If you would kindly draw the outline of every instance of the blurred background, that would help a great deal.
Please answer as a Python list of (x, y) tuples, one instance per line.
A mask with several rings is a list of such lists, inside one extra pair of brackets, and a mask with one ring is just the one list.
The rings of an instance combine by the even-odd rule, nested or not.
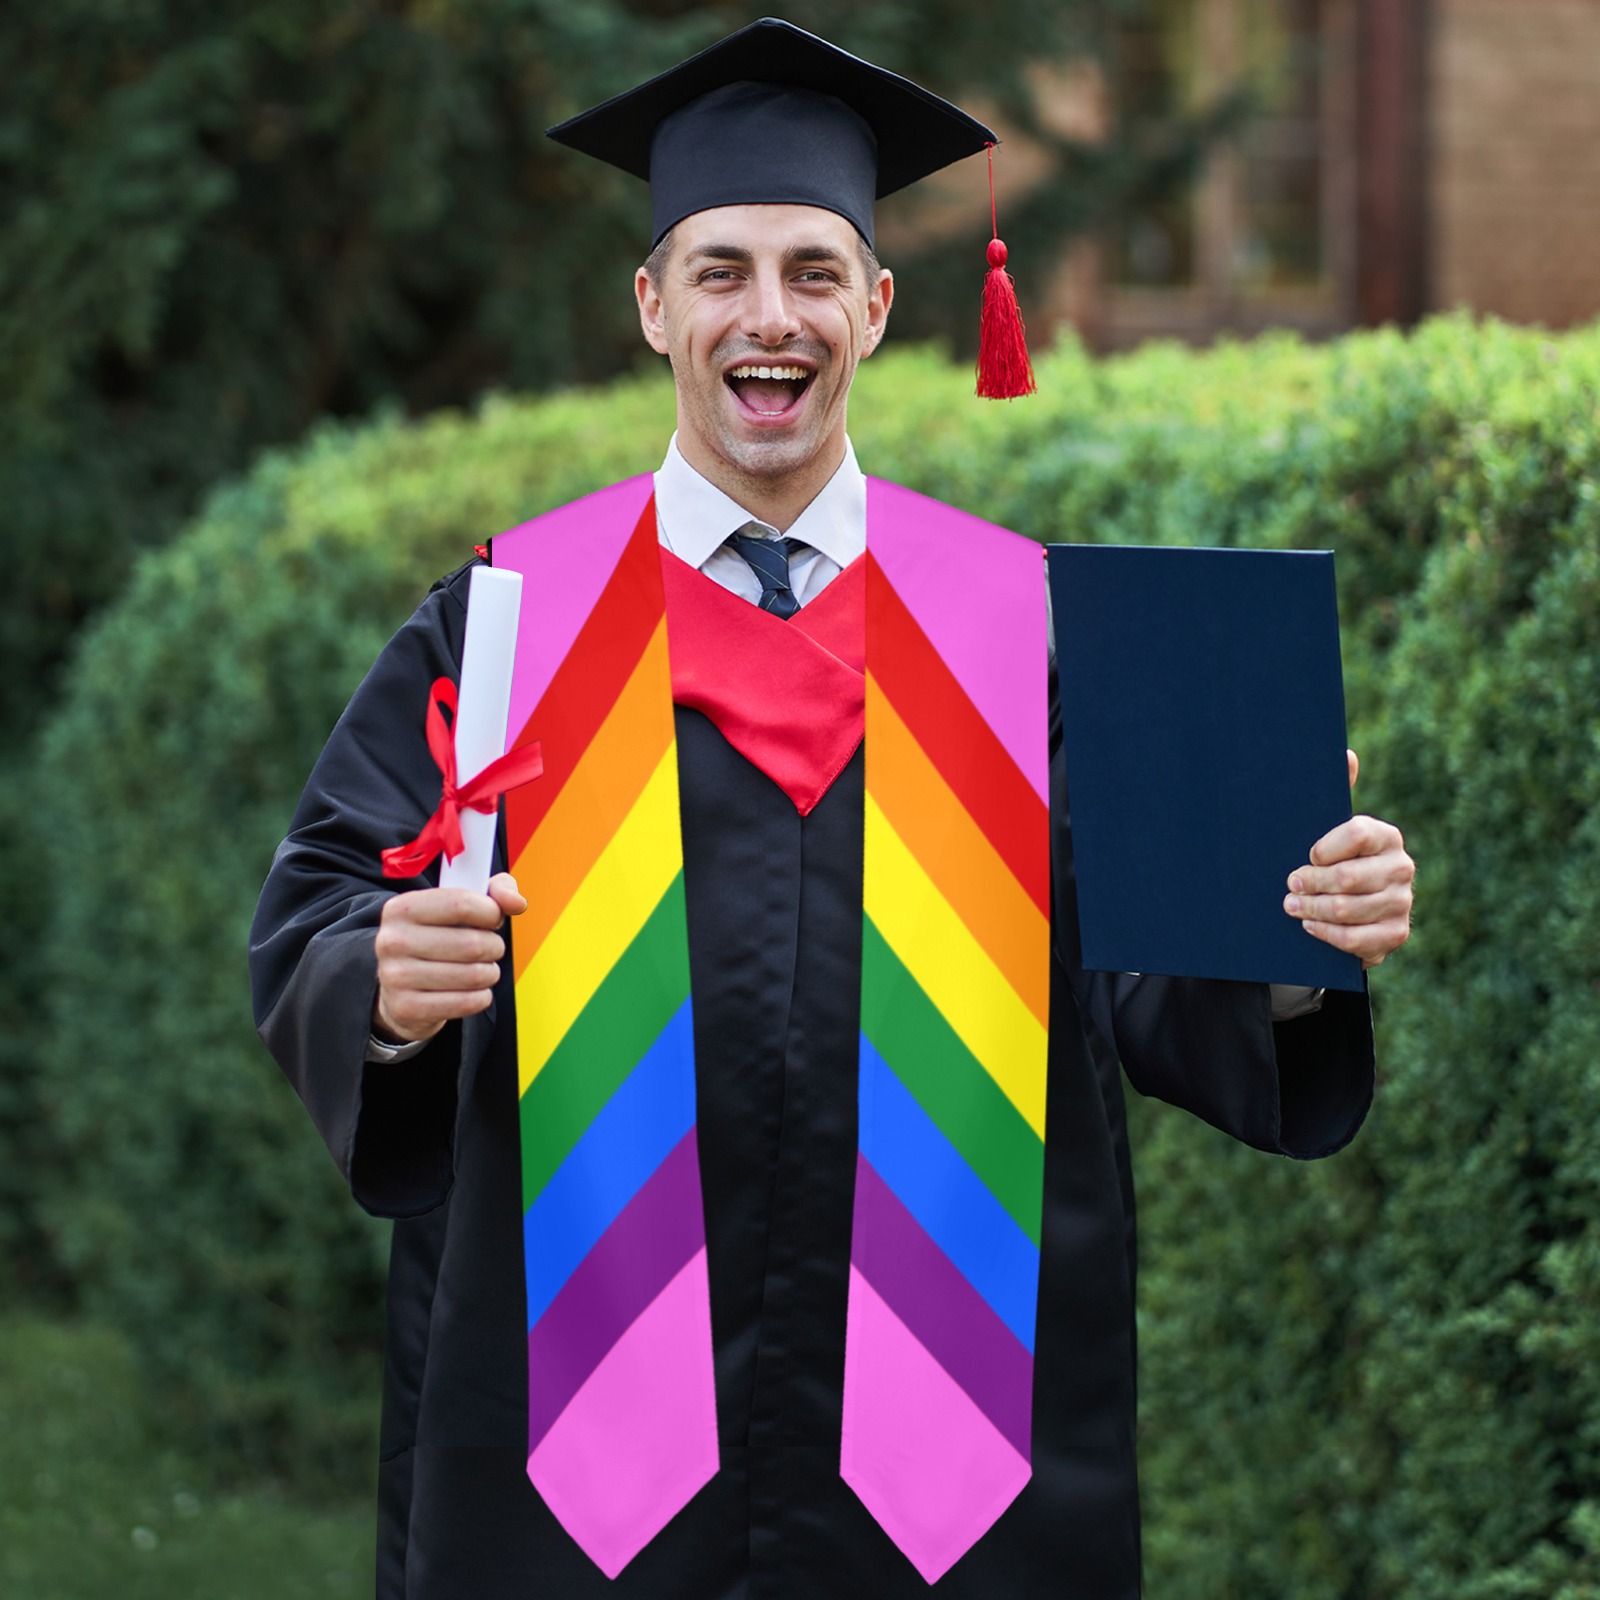
[[(807, 0), (782, 14), (962, 102), (999, 127), (998, 210), (1040, 374), (1037, 398), (982, 408), (969, 397), (989, 199), (983, 162), (968, 162), (881, 207), (879, 249), (900, 285), (888, 349), (862, 370), (852, 428), (867, 467), (1042, 538), (1338, 549), (1352, 739), (1364, 753), (1362, 805), (1397, 818), (1422, 866), (1417, 938), (1373, 983), (1384, 1075), (1370, 1127), (1350, 1153), (1308, 1170), (1265, 1161), (1151, 1105), (1134, 1107), (1143, 1236), (1142, 1390), (1149, 1593), (1157, 1600), (1600, 1595), (1600, 378), (1600, 0)], [(431, 581), (491, 532), (658, 460), (671, 420), (671, 384), (639, 342), (629, 283), (647, 244), (643, 186), (548, 144), (542, 130), (763, 14), (756, 5), (546, 0), (17, 0), (0, 11), (0, 492), (8, 578), (0, 603), (0, 1589), (25, 1600), (368, 1593), (385, 1232), (361, 1218), (251, 1030), (242, 950), (255, 893), (314, 754), (363, 668)]]

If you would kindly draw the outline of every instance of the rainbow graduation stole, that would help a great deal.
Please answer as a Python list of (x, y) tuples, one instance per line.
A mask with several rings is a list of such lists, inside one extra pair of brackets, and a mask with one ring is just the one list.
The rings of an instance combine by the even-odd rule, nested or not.
[[(1038, 545), (896, 486), (869, 479), (866, 572), (866, 793), (859, 1142), (847, 1327), (841, 1474), (930, 1583), (1000, 1516), (1029, 1477), (1046, 1070), (1049, 862), (1043, 564)], [(529, 1476), (555, 1515), (606, 1574), (614, 1577), (718, 1469), (715, 1398), (699, 1165), (671, 669), (651, 480), (643, 476), (561, 508), (494, 539), (492, 561), (525, 574), (510, 718), (515, 743), (542, 742), (544, 779), (507, 796), (508, 857), (531, 906), (514, 928), (529, 1364)]]

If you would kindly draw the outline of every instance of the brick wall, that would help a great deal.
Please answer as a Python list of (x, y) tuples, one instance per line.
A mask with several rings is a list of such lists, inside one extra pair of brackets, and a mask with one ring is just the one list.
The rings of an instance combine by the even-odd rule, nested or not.
[(1438, 309), (1463, 305), (1513, 319), (1562, 326), (1600, 316), (1600, 0), (1434, 0), (1430, 80), (1429, 299)]

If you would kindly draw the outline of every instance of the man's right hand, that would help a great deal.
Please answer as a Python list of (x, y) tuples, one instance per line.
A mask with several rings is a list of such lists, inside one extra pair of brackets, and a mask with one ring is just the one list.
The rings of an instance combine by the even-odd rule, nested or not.
[(384, 904), (376, 937), (378, 985), (372, 1020), (375, 1036), (394, 1044), (431, 1039), (449, 1021), (481, 1012), (489, 1007), (506, 947), (499, 931), (507, 915), (519, 915), (528, 905), (509, 872), (492, 877), (485, 895), (459, 889), (427, 889), (397, 894)]

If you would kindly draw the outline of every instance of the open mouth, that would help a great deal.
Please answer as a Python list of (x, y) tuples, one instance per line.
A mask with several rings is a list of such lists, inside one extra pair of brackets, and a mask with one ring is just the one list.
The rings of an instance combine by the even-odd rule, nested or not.
[(743, 364), (732, 369), (725, 375), (725, 381), (745, 408), (759, 416), (780, 418), (798, 403), (814, 375), (810, 369), (790, 364)]

